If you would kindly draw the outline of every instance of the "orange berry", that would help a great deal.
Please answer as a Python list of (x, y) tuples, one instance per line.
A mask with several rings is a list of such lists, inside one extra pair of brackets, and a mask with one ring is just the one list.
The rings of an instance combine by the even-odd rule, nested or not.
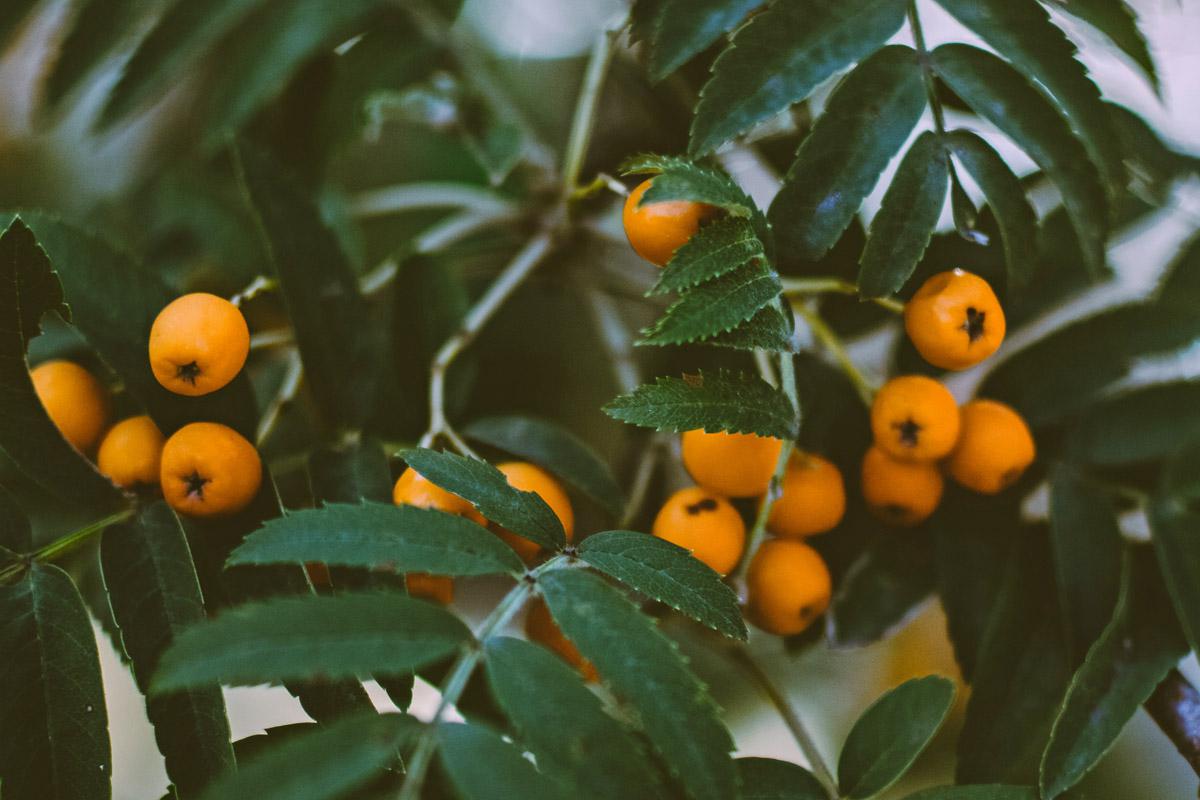
[(843, 478), (837, 467), (818, 455), (796, 451), (790, 460), (784, 477), (782, 494), (773, 505), (769, 514), (767, 526), (772, 533), (785, 538), (797, 538), (826, 532), (837, 526), (844, 515), (846, 502)]
[(1006, 332), (1005, 316), (999, 301), (988, 282), (976, 275), (959, 269), (935, 274), (923, 284), (905, 306), (904, 316), (906, 332), (919, 353), (932, 365), (949, 370), (961, 370), (973, 366), (991, 355), (1000, 347)]
[(783, 443), (780, 439), (749, 434), (721, 432), (709, 433), (697, 429), (685, 432), (682, 436), (682, 460), (687, 471), (698, 484), (714, 492), (731, 497), (752, 497), (764, 494), (774, 472)]
[(417, 507), (438, 510), (464, 517), (480, 525), (486, 525), (486, 521), (470, 502), (439, 487), (411, 468), (407, 468), (395, 482), (393, 490), (393, 500), (395, 505), (409, 505)]
[(582, 656), (577, 648), (565, 635), (554, 621), (544, 601), (539, 598), (531, 601), (525, 621), (525, 634), (528, 639), (549, 649), (578, 670), (587, 682), (596, 682), (599, 677), (593, 665)]
[(974, 400), (962, 406), (962, 431), (957, 446), (951, 455), (948, 464), (950, 475), (964, 487), (985, 494), (996, 494), (1014, 483), (1035, 459), (1036, 449), (1032, 435), (1023, 418), (1008, 405), (992, 400)]
[[(505, 475), (510, 486), (523, 491), (534, 492), (550, 507), (563, 527), (568, 543), (573, 539), (574, 518), (572, 505), (567, 494), (559, 482), (543, 469), (526, 462), (508, 462), (497, 465), (497, 469)], [(496, 533), (528, 563), (536, 559), (542, 550), (539, 544), (499, 526), (495, 526)]]
[(63, 360), (52, 360), (43, 363), (32, 370), (30, 375), (35, 391), (47, 414), (65, 439), (80, 452), (89, 452), (100, 438), (109, 421), (111, 405), (107, 390), (91, 373), (74, 362)]
[(871, 408), (871, 423), (875, 444), (893, 458), (918, 461), (936, 460), (948, 454), (954, 447), (958, 437), (960, 424), (958, 407), (953, 395), (939, 382), (926, 376), (909, 375), (895, 378), (887, 382), (877, 393)]
[(405, 577), (408, 594), (414, 597), (429, 600), (445, 606), (452, 603), (454, 598), (454, 584), (452, 578), (445, 576), (437, 576), (426, 573), (409, 573)]
[(152, 325), (149, 341), (149, 359), (154, 376), (164, 388), (181, 395), (196, 396), (207, 394), (224, 387), (240, 372), (248, 356), (250, 339), (247, 324), (240, 310), (227, 300), (208, 293), (192, 293), (176, 299), (161, 310)]
[(936, 465), (930, 462), (901, 461), (891, 457), (879, 447), (872, 447), (866, 452), (862, 466), (862, 490), (865, 501), (875, 515), (886, 523), (903, 526), (914, 526), (928, 518), (940, 503), (944, 484), (943, 478)]
[(774, 635), (791, 636), (804, 632), (829, 606), (832, 590), (832, 580), (825, 562), (816, 550), (801, 541), (776, 539), (764, 541), (752, 558), (747, 570), (747, 618), (758, 627)]
[(744, 551), (746, 531), (744, 521), (728, 500), (701, 487), (690, 487), (678, 491), (669, 497), (657, 514), (652, 527), (654, 535), (690, 551), (692, 555), (721, 575), (726, 574), (736, 566)]
[(196, 422), (184, 426), (167, 439), (162, 452), (160, 478), (164, 499), (178, 512), (189, 516), (213, 517), (233, 514), (247, 506), (258, 493), (262, 477), (261, 459), (254, 446), (234, 430), (222, 424), (207, 422)]
[(653, 182), (653, 178), (644, 181), (633, 189), (626, 200), (623, 210), (623, 225), (630, 244), (641, 257), (661, 267), (666, 265), (677, 248), (687, 242), (699, 229), (701, 223), (718, 213), (718, 209), (706, 204), (683, 200), (674, 200), (648, 203), (639, 206), (640, 201)]
[(165, 438), (150, 416), (142, 415), (128, 418), (117, 423), (105, 434), (98, 451), (97, 464), (99, 471), (120, 487), (127, 489), (140, 485), (157, 484), (159, 480), (161, 457)]

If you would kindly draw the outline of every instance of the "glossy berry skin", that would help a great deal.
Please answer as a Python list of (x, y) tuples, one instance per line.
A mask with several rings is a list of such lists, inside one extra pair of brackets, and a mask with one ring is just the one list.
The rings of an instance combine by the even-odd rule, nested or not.
[(470, 502), (439, 487), (411, 468), (406, 468), (393, 486), (393, 502), (397, 505), (410, 505), (415, 507), (439, 510), (464, 517), (480, 525), (486, 525), (486, 521)]
[(262, 477), (262, 463), (255, 446), (231, 428), (217, 423), (198, 422), (185, 425), (168, 438), (163, 448), (160, 471), (160, 482), (165, 500), (179, 513), (194, 517), (219, 517), (233, 514), (245, 508), (258, 493)]
[(587, 682), (596, 682), (600, 678), (594, 666), (582, 656), (577, 648), (565, 635), (554, 621), (544, 601), (539, 598), (530, 603), (526, 616), (524, 629), (527, 639), (546, 647), (552, 651), (566, 662), (576, 668)]
[(144, 485), (158, 485), (162, 452), (166, 439), (150, 416), (142, 415), (125, 419), (112, 426), (102, 440), (98, 451), (97, 466), (100, 472), (121, 488), (130, 489)]
[(737, 566), (745, 547), (746, 529), (741, 516), (728, 500), (701, 487), (690, 487), (678, 491), (669, 497), (657, 514), (652, 527), (652, 534), (692, 552), (693, 556), (722, 576)]
[(641, 182), (630, 194), (624, 205), (622, 217), (625, 232), (632, 247), (643, 258), (661, 267), (666, 265), (678, 247), (682, 246), (699, 230), (701, 223), (715, 215), (717, 211), (716, 207), (691, 201), (675, 200), (648, 203), (638, 206), (642, 198), (653, 182), (653, 178)]
[[(552, 510), (561, 524), (568, 542), (572, 541), (574, 529), (573, 507), (566, 492), (560, 483), (546, 471), (533, 464), (525, 462), (506, 462), (496, 466), (505, 476), (510, 486), (520, 490), (537, 494)], [(537, 559), (542, 549), (539, 544), (497, 525), (493, 527), (498, 535), (518, 553), (526, 563), (531, 563)]]
[(152, 326), (149, 339), (149, 360), (156, 379), (165, 388), (177, 394), (192, 396), (204, 395), (220, 389), (234, 379), (241, 370), (248, 356), (250, 335), (247, 324), (240, 310), (227, 300), (208, 293), (192, 293), (176, 299), (161, 310)]
[(752, 497), (765, 494), (776, 466), (783, 442), (779, 439), (748, 434), (722, 432), (708, 433), (698, 429), (685, 432), (681, 439), (682, 462), (693, 480), (710, 491), (729, 497)]
[(960, 422), (958, 406), (952, 394), (940, 382), (928, 377), (917, 375), (906, 375), (889, 380), (878, 392), (873, 402), (870, 415), (875, 444), (889, 455), (900, 460), (929, 461), (943, 458), (954, 448), (959, 434)]
[(760, 629), (779, 636), (792, 636), (804, 632), (829, 606), (832, 590), (832, 580), (826, 564), (815, 549), (801, 541), (776, 539), (764, 541), (751, 559), (746, 575), (747, 591), (747, 618)]
[(1036, 449), (1033, 437), (1024, 419), (1014, 410), (1005, 404), (991, 400), (973, 400), (962, 407), (962, 432), (957, 445), (948, 462), (948, 469), (954, 480), (970, 490), (985, 494), (996, 494), (1016, 482), (1036, 457)]
[(809, 453), (795, 452), (789, 461), (783, 483), (783, 491), (772, 507), (768, 518), (767, 527), (775, 535), (786, 538), (799, 538), (826, 532), (837, 526), (844, 515), (846, 503), (844, 481), (837, 467), (822, 457)]
[(39, 365), (29, 372), (34, 389), (47, 414), (65, 439), (81, 453), (89, 453), (99, 440), (110, 420), (111, 406), (108, 390), (89, 371), (74, 362), (63, 360), (50, 360)]
[(940, 503), (944, 487), (944, 481), (938, 467), (930, 462), (901, 461), (893, 458), (878, 447), (871, 447), (865, 455), (862, 466), (862, 492), (867, 505), (875, 516), (888, 524), (907, 527), (919, 524), (929, 517)]
[(452, 604), (454, 597), (454, 584), (452, 578), (445, 576), (437, 576), (426, 573), (408, 573), (405, 578), (408, 594), (414, 597), (428, 600), (444, 606)]
[(1005, 315), (998, 299), (990, 285), (978, 276), (959, 269), (935, 274), (925, 282), (905, 306), (904, 318), (907, 334), (922, 357), (932, 365), (949, 370), (962, 370), (975, 365), (994, 353), (1002, 344), (1006, 331)]

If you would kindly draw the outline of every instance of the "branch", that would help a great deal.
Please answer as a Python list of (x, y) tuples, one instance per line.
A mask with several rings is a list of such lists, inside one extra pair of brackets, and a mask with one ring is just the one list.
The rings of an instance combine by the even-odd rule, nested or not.
[(795, 311), (804, 318), (813, 334), (834, 357), (842, 370), (851, 381), (865, 405), (870, 408), (873, 402), (875, 388), (849, 356), (840, 338), (818, 313), (801, 302), (791, 304)]
[(1200, 692), (1176, 669), (1172, 669), (1157, 687), (1151, 696), (1144, 704), (1145, 709), (1158, 726), (1167, 736), (1194, 771), (1200, 776)]
[(51, 561), (75, 550), (94, 535), (111, 526), (128, 520), (136, 512), (131, 508), (125, 508), (99, 520), (88, 524), (44, 545), (28, 555), (22, 557), (20, 561), (6, 566), (0, 569), (0, 584), (24, 571), (29, 563)]
[[(832, 277), (826, 278), (821, 277), (813, 278), (793, 278), (783, 277), (782, 282), (785, 295), (800, 295), (824, 293), (833, 293), (851, 295), (857, 295), (860, 291), (855, 283)], [(893, 297), (875, 297), (868, 300), (893, 313), (903, 314), (905, 306), (903, 301)]]

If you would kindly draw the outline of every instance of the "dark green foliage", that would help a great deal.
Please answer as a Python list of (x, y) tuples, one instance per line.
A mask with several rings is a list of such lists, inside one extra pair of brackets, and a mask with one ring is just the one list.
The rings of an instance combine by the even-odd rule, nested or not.
[(866, 645), (883, 637), (900, 625), (933, 592), (936, 582), (934, 537), (932, 531), (925, 528), (912, 531), (885, 531), (874, 539), (841, 580), (830, 610), (829, 638), (833, 645), (848, 647)]
[(735, 761), (741, 781), (743, 800), (828, 800), (825, 790), (812, 774), (797, 765), (787, 762), (764, 758), (740, 758)]

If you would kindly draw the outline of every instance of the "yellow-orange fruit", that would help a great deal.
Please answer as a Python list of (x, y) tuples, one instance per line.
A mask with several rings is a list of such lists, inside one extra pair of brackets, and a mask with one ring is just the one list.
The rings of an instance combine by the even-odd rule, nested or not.
[(957, 445), (948, 462), (950, 475), (961, 485), (980, 493), (995, 495), (1018, 480), (1037, 455), (1034, 440), (1025, 420), (1014, 410), (1005, 404), (991, 400), (973, 400), (962, 407), (962, 431)]
[(706, 564), (716, 572), (723, 575), (734, 569), (741, 557), (745, 546), (746, 528), (741, 516), (728, 500), (701, 487), (690, 487), (678, 491), (669, 497), (657, 514), (652, 527), (652, 534), (690, 551), (694, 557)]
[(832, 589), (832, 581), (827, 566), (817, 551), (802, 541), (775, 539), (764, 541), (751, 559), (746, 575), (747, 587), (747, 617), (756, 626), (774, 635), (789, 636), (800, 634), (829, 607)]
[(407, 590), (410, 596), (425, 599), (443, 605), (448, 605), (452, 603), (454, 598), (454, 584), (452, 578), (445, 576), (437, 576), (426, 573), (410, 573), (405, 576)]
[(686, 469), (696, 483), (716, 493), (731, 497), (754, 497), (765, 493), (776, 466), (783, 443), (780, 439), (749, 434), (718, 432), (710, 434), (698, 429), (685, 432), (681, 438), (682, 459)]
[(886, 523), (903, 526), (916, 525), (928, 518), (939, 505), (944, 487), (942, 475), (935, 464), (928, 462), (903, 461), (893, 458), (878, 447), (872, 447), (866, 452), (862, 467), (862, 490), (865, 501), (874, 514)]
[(645, 259), (661, 267), (667, 264), (676, 249), (688, 241), (699, 229), (702, 222), (718, 213), (718, 209), (706, 204), (682, 200), (661, 201), (639, 205), (643, 196), (654, 181), (652, 177), (635, 187), (626, 200), (623, 210), (623, 224), (628, 240), (636, 252)]
[(938, 381), (921, 375), (906, 375), (889, 380), (877, 393), (871, 408), (871, 425), (876, 445), (896, 459), (927, 461), (942, 458), (954, 448), (959, 433), (960, 423), (958, 406), (952, 394)]
[[(558, 481), (543, 469), (527, 462), (507, 462), (497, 465), (497, 469), (504, 474), (510, 486), (520, 490), (535, 493), (547, 504), (557, 517), (563, 528), (568, 542), (572, 541), (574, 529), (574, 517), (572, 505), (566, 492)], [(541, 552), (541, 545), (497, 525), (493, 527), (497, 534), (507, 543), (528, 563), (534, 561)]]
[(155, 485), (159, 483), (161, 457), (165, 439), (158, 427), (149, 416), (142, 415), (125, 419), (113, 425), (103, 438), (98, 451), (97, 464), (99, 471), (120, 487), (128, 489), (141, 485)]
[(776, 535), (787, 538), (797, 538), (823, 533), (837, 526), (844, 515), (846, 503), (844, 481), (838, 468), (827, 460), (814, 454), (796, 451), (791, 457), (784, 477), (782, 493), (772, 507), (768, 519), (767, 528)]
[(409, 505), (422, 508), (434, 509), (461, 516), (481, 525), (486, 525), (486, 521), (470, 502), (439, 487), (411, 468), (407, 468), (395, 482), (393, 490), (393, 500), (396, 505)]
[(591, 662), (583, 658), (576, 646), (564, 634), (554, 621), (544, 601), (539, 598), (530, 603), (525, 622), (525, 633), (527, 638), (548, 648), (569, 664), (576, 668), (587, 682), (596, 682), (599, 676)]
[(915, 347), (925, 360), (937, 367), (950, 370), (966, 369), (991, 355), (1000, 347), (1006, 332), (1006, 322), (1003, 310), (991, 286), (979, 276), (959, 269), (935, 274), (925, 282), (904, 307), (905, 329)]
[(48, 415), (65, 439), (81, 452), (89, 452), (100, 438), (110, 419), (110, 399), (106, 388), (88, 371), (74, 362), (63, 360), (52, 360), (43, 363), (31, 370), (30, 376), (36, 393)]
[(149, 340), (149, 360), (156, 379), (165, 388), (180, 395), (195, 396), (207, 394), (224, 387), (241, 371), (249, 352), (249, 330), (241, 311), (227, 300), (208, 293), (192, 293), (176, 299), (162, 309), (152, 324)]
[(198, 422), (185, 425), (168, 438), (162, 452), (160, 480), (164, 498), (178, 513), (198, 517), (217, 517), (233, 514), (247, 506), (258, 493), (262, 477), (261, 459), (254, 446), (234, 430), (222, 424), (207, 422)]

